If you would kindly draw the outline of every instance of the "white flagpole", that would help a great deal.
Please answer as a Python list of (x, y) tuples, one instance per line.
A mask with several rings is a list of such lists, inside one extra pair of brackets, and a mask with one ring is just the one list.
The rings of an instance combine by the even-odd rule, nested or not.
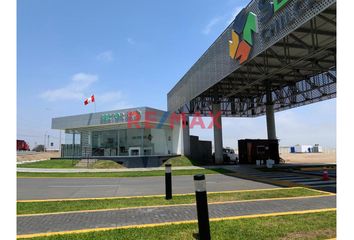
[[(94, 113), (96, 113), (96, 97), (94, 97)], [(93, 94), (92, 96), (94, 96)]]

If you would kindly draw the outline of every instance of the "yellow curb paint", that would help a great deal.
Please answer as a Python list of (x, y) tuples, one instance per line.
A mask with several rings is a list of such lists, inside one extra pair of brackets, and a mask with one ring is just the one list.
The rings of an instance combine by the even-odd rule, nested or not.
[(307, 188), (313, 191), (325, 194), (332, 195), (337, 195), (334, 193), (328, 192), (320, 190), (310, 187)]
[(311, 213), (316, 213), (325, 212), (336, 211), (336, 208), (327, 208), (323, 209), (309, 210), (299, 211), (281, 212), (265, 214), (262, 214), (248, 215), (229, 217), (217, 218), (210, 219), (210, 221), (214, 221), (233, 220), (249, 218), (266, 217), (280, 216), (291, 215), (297, 215)]
[[(22, 217), (41, 216), (56, 215), (67, 214), (86, 213), (103, 212), (108, 211), (129, 210), (134, 209), (155, 208), (163, 208), (174, 207), (187, 206), (191, 206), (195, 205), (195, 201), (194, 203), (180, 204), (161, 205), (141, 206), (136, 207), (116, 208), (106, 209), (84, 210), (73, 211), (61, 212), (47, 213), (29, 214), (25, 214), (17, 215), (17, 217)], [(270, 201), (291, 200), (302, 199), (319, 198), (332, 196), (328, 194), (326, 195), (304, 196), (293, 197), (271, 198), (258, 199), (240, 200), (231, 201), (215, 202), (210, 202), (207, 204), (211, 205), (226, 204), (236, 203), (257, 202)]]
[[(50, 199), (30, 200), (17, 200), (17, 202), (43, 202), (64, 201), (68, 201), (89, 200), (103, 200), (124, 199), (140, 198), (159, 197), (163, 197), (166, 195), (163, 194), (159, 195), (155, 195), (137, 196), (133, 196), (113, 197), (91, 198), (86, 198), (56, 199)], [(274, 188), (256, 189), (238, 190), (228, 191), (224, 191), (208, 192), (208, 194), (233, 193), (248, 192), (269, 191), (287, 189), (292, 189), (305, 188), (303, 187), (292, 187), (286, 188), (276, 187)], [(175, 194), (172, 196), (183, 196), (194, 195), (194, 193), (187, 193), (183, 194)]]
[[(42, 237), (46, 237), (56, 235), (60, 235), (75, 234), (95, 232), (101, 231), (116, 230), (122, 229), (139, 228), (159, 227), (160, 226), (175, 225), (186, 224), (197, 223), (197, 220), (191, 220), (187, 221), (168, 222), (155, 224), (150, 224), (134, 225), (117, 227), (101, 228), (86, 229), (70, 231), (55, 232), (47, 233), (27, 234), (21, 235), (17, 235), (17, 239), (21, 238), (23, 239), (27, 238)], [(210, 221), (213, 222), (232, 220), (244, 219), (264, 217), (286, 216), (287, 215), (298, 215), (303, 214), (316, 213), (336, 211), (336, 208), (327, 208), (325, 209), (309, 210), (301, 211), (281, 212), (265, 214), (259, 214), (239, 216), (219, 218), (211, 218)]]

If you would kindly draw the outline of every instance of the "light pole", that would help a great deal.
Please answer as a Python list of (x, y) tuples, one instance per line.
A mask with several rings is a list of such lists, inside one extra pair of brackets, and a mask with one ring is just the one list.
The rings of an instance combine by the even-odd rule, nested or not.
[[(44, 139), (44, 146), (43, 144), (44, 149), (43, 149), (45, 153), (46, 151), (46, 141), (48, 129), (46, 132), (45, 130)], [(49, 140), (49, 135), (48, 138)]]

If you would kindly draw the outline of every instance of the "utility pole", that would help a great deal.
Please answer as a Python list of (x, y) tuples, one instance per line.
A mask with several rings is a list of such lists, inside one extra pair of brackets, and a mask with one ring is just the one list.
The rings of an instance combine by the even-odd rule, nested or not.
[(61, 154), (61, 130), (59, 130), (59, 151)]
[(44, 136), (43, 150), (45, 153), (46, 143), (46, 132)]
[[(49, 131), (45, 131), (44, 138), (44, 142), (43, 146), (44, 148), (44, 152), (46, 152), (46, 144), (47, 132)], [(48, 138), (49, 140), (49, 135)]]

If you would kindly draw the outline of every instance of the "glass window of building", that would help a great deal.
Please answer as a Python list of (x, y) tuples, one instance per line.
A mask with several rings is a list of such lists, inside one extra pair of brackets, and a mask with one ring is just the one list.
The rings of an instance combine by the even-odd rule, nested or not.
[(92, 156), (117, 156), (118, 148), (118, 131), (116, 130), (111, 130), (107, 131), (100, 131), (92, 132)]
[(65, 132), (64, 141), (64, 145), (63, 143), (61, 147), (62, 149), (62, 157), (81, 157), (82, 154), (81, 149), (81, 135), (79, 132), (72, 130), (66, 130)]

